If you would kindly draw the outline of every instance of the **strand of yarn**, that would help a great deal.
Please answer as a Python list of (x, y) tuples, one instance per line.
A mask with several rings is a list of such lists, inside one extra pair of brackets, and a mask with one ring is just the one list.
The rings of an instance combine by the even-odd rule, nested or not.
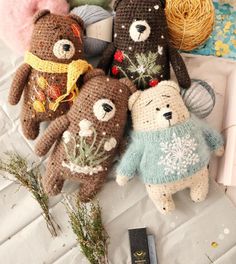
[[(93, 5), (83, 5), (85, 6), (80, 6), (75, 8), (70, 12), (74, 14), (75, 14), (82, 18), (84, 22), (86, 28), (90, 25), (100, 21), (108, 18), (112, 16), (112, 14), (106, 10), (101, 7)], [(106, 48), (108, 44), (108, 42), (101, 40), (93, 38), (87, 37), (85, 36), (84, 42), (85, 48), (84, 46), (86, 56), (90, 57), (99, 55), (103, 53), (103, 52)]]
[(166, 9), (166, 15), (169, 29), (169, 33), (171, 42), (174, 47), (180, 50), (189, 51), (194, 49), (203, 44), (209, 37), (213, 29), (215, 16), (212, 0), (167, 0)]

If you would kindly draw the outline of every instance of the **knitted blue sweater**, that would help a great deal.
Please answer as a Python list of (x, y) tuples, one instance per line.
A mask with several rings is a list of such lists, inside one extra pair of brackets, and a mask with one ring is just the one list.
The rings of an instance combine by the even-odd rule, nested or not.
[(122, 175), (131, 178), (138, 172), (144, 183), (149, 184), (162, 184), (177, 181), (186, 177), (191, 176), (204, 167), (208, 165), (212, 151), (216, 150), (223, 145), (223, 137), (217, 132), (192, 115), (189, 120), (171, 127), (154, 132), (132, 132), (131, 136), (132, 140), (117, 169), (118, 175)]

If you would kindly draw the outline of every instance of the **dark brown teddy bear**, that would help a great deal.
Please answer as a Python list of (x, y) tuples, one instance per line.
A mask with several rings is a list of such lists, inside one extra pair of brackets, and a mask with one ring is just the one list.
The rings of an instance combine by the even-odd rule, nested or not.
[(104, 53), (98, 67), (105, 70), (107, 73), (110, 68), (112, 76), (119, 78), (127, 77), (135, 83), (139, 89), (143, 89), (154, 86), (160, 81), (170, 79), (170, 63), (171, 63), (179, 83), (182, 88), (190, 88), (191, 82), (186, 67), (178, 51), (170, 45), (168, 37), (168, 31), (164, 8), (165, 6), (165, 1), (155, 0), (116, 0), (114, 8), (116, 12), (114, 24), (114, 43), (110, 44)]
[(15, 76), (10, 90), (9, 99), (9, 103), (13, 105), (18, 103), (24, 90), (24, 97), (23, 108), (21, 114), (21, 122), (24, 135), (29, 139), (35, 139), (39, 133), (39, 122), (52, 120), (68, 111), (71, 103), (78, 93), (76, 82), (80, 75), (87, 71), (91, 67), (86, 61), (82, 60), (84, 58), (83, 43), (83, 21), (76, 15), (63, 16), (52, 14), (47, 10), (41, 10), (34, 18), (34, 28), (29, 51), (25, 54), (25, 61), (18, 69)]
[(37, 143), (35, 151), (37, 155), (41, 156), (46, 155), (56, 140), (56, 144), (49, 158), (47, 165), (46, 174), (43, 178), (43, 186), (46, 192), (50, 195), (55, 195), (60, 192), (66, 179), (79, 181), (81, 184), (79, 195), (81, 200), (86, 202), (93, 198), (103, 185), (112, 166), (113, 160), (122, 141), (127, 118), (128, 106), (128, 98), (136, 89), (132, 82), (127, 79), (121, 79), (120, 81), (106, 77), (103, 71), (97, 69), (91, 71), (85, 75), (85, 83), (82, 87), (80, 95), (76, 100), (69, 112), (65, 115), (58, 118), (52, 122)]

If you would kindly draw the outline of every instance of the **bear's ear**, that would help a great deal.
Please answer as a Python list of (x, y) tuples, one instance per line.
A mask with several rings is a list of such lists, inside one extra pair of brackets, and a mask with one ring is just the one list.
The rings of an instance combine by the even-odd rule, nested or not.
[(43, 17), (51, 13), (50, 12), (50, 11), (46, 9), (45, 10), (41, 10), (36, 13), (33, 18), (33, 23), (35, 24)]
[(68, 17), (72, 18), (74, 20), (81, 26), (82, 30), (84, 30), (84, 21), (78, 16), (74, 14), (69, 14)]
[(116, 11), (116, 10), (118, 6), (122, 0), (116, 0), (113, 6), (114, 11)]
[(105, 74), (103, 70), (99, 69), (93, 69), (89, 71), (87, 71), (89, 72), (85, 74), (83, 78), (84, 82), (85, 83), (91, 79), (98, 76), (105, 76)]
[(166, 0), (160, 0), (161, 4), (163, 9), (165, 9), (166, 5)]
[(131, 95), (137, 91), (137, 89), (133, 82), (127, 78), (123, 78), (119, 80), (119, 81), (127, 86), (129, 90), (130, 94)]
[(139, 90), (137, 91), (131, 95), (129, 99), (128, 106), (129, 110), (131, 111), (135, 103), (141, 95), (142, 91)]
[(158, 85), (157, 87), (170, 87), (177, 91), (178, 92), (180, 92), (180, 88), (178, 84), (176, 82), (172, 81), (161, 81)]

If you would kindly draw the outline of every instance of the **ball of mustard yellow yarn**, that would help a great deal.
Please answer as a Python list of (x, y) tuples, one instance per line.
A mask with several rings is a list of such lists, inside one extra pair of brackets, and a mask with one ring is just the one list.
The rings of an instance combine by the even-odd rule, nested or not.
[(166, 0), (166, 13), (167, 21), (169, 29), (170, 40), (173, 46), (178, 49), (185, 51), (190, 51), (198, 47), (204, 43), (208, 39), (210, 35), (213, 30), (215, 15), (214, 8), (212, 0)]

